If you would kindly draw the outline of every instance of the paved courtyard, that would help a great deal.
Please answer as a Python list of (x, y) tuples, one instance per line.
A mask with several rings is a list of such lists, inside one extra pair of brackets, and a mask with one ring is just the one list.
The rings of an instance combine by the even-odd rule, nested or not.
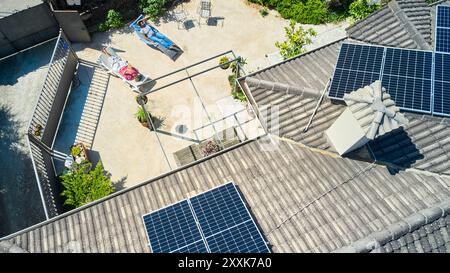
[[(108, 80), (100, 117), (91, 148), (96, 157), (102, 160), (106, 170), (110, 172), (113, 180), (121, 182), (119, 187), (129, 187), (179, 167), (173, 153), (212, 136), (216, 133), (230, 127), (237, 127), (239, 138), (243, 140), (264, 134), (260, 124), (248, 110), (248, 105), (231, 98), (228, 77), (231, 71), (218, 68), (195, 77), (180, 82), (148, 95), (147, 108), (152, 115), (161, 119), (161, 123), (156, 133), (150, 131), (139, 123), (134, 115), (138, 107), (135, 98), (136, 94), (118, 78), (112, 77)], [(175, 61), (142, 43), (128, 27), (103, 33), (95, 33), (90, 44), (74, 44), (78, 57), (87, 61), (95, 62), (100, 54), (100, 49), (104, 46), (111, 46), (125, 59), (142, 72), (153, 78), (166, 74), (227, 51), (232, 50), (236, 56), (241, 56), (247, 59), (246, 72), (254, 71), (272, 64), (266, 55), (277, 51), (274, 42), (284, 39), (284, 28), (289, 22), (279, 17), (273, 12), (263, 18), (257, 9), (243, 0), (225, 1), (212, 1), (212, 15), (216, 24), (207, 25), (203, 19), (199, 27), (196, 11), (199, 0), (184, 4), (189, 18), (193, 19), (193, 25), (188, 24), (189, 29), (179, 29), (177, 23), (168, 15), (154, 24), (158, 29), (183, 49), (184, 53)], [(310, 49), (344, 37), (346, 24), (330, 25), (313, 26), (318, 33)], [(213, 67), (218, 64), (218, 58), (157, 81), (154, 89)]]

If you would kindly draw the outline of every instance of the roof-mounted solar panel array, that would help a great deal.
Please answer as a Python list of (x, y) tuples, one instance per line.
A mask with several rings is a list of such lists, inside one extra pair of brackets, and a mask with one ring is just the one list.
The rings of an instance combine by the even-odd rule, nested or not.
[(268, 247), (238, 192), (234, 183), (228, 183), (201, 194), (143, 216), (144, 223), (152, 252), (157, 253), (205, 253), (209, 252), (216, 253), (266, 253), (270, 252)]
[[(341, 49), (329, 91), (329, 97), (335, 99), (342, 100), (345, 93), (349, 93), (372, 83), (376, 80), (381, 80), (382, 84), (392, 97), (399, 108), (406, 110), (429, 113), (431, 112), (432, 83), (433, 53), (428, 51), (413, 50), (356, 44), (343, 43)], [(350, 72), (353, 71), (360, 71), (361, 68), (365, 69), (364, 74), (356, 74)], [(366, 64), (364, 68), (361, 65), (361, 59)], [(353, 56), (357, 56), (356, 60)]]
[[(438, 5), (436, 15), (435, 40), (435, 51), (415, 50), (346, 43), (342, 44), (335, 70), (329, 90), (328, 96), (333, 99), (342, 100), (345, 93), (349, 93), (367, 85), (380, 78), (382, 85), (391, 96), (400, 109), (423, 113), (429, 113), (446, 116), (450, 116), (450, 6), (444, 5)], [(380, 62), (380, 51), (384, 51)]]

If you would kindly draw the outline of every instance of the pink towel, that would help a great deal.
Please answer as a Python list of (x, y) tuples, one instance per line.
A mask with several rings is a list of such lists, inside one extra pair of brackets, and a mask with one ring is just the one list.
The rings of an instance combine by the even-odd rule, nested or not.
[(123, 66), (119, 71), (120, 74), (125, 77), (126, 80), (132, 80), (137, 76), (138, 72), (134, 67)]

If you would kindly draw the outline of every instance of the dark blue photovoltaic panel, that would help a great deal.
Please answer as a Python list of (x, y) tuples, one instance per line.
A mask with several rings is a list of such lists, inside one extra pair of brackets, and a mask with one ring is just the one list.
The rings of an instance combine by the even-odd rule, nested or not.
[(334, 98), (342, 99), (345, 93), (349, 93), (362, 87), (369, 85), (375, 81), (380, 79), (380, 73), (373, 73), (353, 71), (352, 70), (336, 69), (333, 78), (333, 83), (330, 88), (329, 97)]
[(435, 63), (434, 94), (433, 113), (443, 115), (450, 116), (450, 55), (437, 53), (435, 55)]
[[(221, 252), (247, 253), (270, 252), (268, 247), (233, 183), (228, 183), (184, 201), (143, 216), (145, 226), (147, 230), (150, 246), (155, 253), (194, 253)], [(208, 242), (211, 242), (213, 249), (209, 247)]]
[(237, 191), (232, 183), (230, 183), (223, 186), (192, 198), (190, 200), (194, 211), (204, 235), (206, 237), (251, 219), (249, 214)]
[(332, 81), (330, 86), (329, 95), (330, 98), (342, 99), (345, 93), (349, 93), (373, 82), (380, 79), (381, 70), (384, 50), (384, 47), (351, 44), (343, 43), (340, 51)]
[(437, 27), (445, 27), (450, 28), (450, 6), (437, 6)]
[(445, 81), (450, 82), (450, 55), (446, 54), (436, 53), (435, 56), (435, 76), (434, 80), (437, 81)]
[(211, 253), (268, 253), (270, 252), (268, 248), (251, 219), (247, 221), (234, 227), (212, 236), (206, 238), (206, 240), (210, 249)]
[(431, 112), (432, 80), (432, 69), (433, 53), (424, 51), (410, 50), (395, 48), (387, 48), (386, 53), (383, 71), (382, 81), (382, 85), (387, 91), (398, 107), (410, 110), (424, 112)]
[(196, 224), (194, 217), (187, 201), (184, 201), (143, 216), (152, 252), (157, 253), (168, 253), (186, 246), (202, 239), (200, 232)]
[(450, 53), (450, 29), (446, 28), (437, 28), (436, 31), (436, 37), (435, 42), (436, 48), (436, 52), (443, 52)]
[(201, 240), (184, 247), (172, 252), (173, 253), (207, 253), (208, 251), (203, 240)]

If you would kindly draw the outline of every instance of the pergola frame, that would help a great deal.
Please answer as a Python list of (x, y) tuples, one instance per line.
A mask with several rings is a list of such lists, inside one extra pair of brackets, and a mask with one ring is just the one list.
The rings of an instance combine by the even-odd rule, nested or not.
[[(145, 96), (163, 90), (168, 87), (184, 81), (189, 80), (194, 90), (195, 95), (199, 100), (209, 122), (208, 126), (211, 125), (214, 131), (214, 134), (219, 142), (219, 145), (223, 150), (224, 146), (214, 125), (215, 121), (212, 120), (208, 112), (200, 94), (192, 79), (196, 77), (212, 70), (217, 69), (224, 65), (229, 65), (236, 61), (237, 70), (235, 71), (237, 80), (241, 70), (245, 75), (245, 72), (240, 64), (241, 57), (235, 55), (234, 50), (230, 50), (203, 60), (153, 79), (149, 82), (149, 86), (153, 86), (149, 90), (141, 91), (138, 95), (137, 101), (141, 108), (145, 111), (149, 130), (154, 133), (160, 146), (170, 170), (173, 170), (163, 145), (158, 135), (158, 132), (152, 119), (150, 112), (146, 110), (144, 101), (146, 101)], [(188, 70), (189, 69), (229, 54), (233, 55), (233, 59), (225, 63), (217, 65), (195, 73), (191, 75)], [(153, 89), (157, 81), (178, 73), (185, 71), (187, 76), (157, 88)], [(201, 128), (205, 128), (207, 126), (202, 126)]]

